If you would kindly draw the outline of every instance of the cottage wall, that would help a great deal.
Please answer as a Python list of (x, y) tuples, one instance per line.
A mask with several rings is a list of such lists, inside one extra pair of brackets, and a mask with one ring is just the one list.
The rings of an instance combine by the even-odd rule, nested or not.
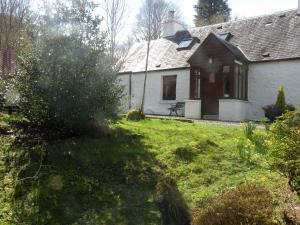
[(286, 102), (292, 104), (295, 106), (299, 106), (300, 100), (300, 60), (291, 60), (287, 61), (267, 62), (250, 64), (249, 69), (248, 77), (249, 85), (249, 103), (248, 115), (249, 119), (254, 120), (260, 120), (264, 117), (264, 113), (262, 109), (264, 106), (275, 103), (277, 95), (278, 88), (281, 84), (285, 86)]
[[(180, 70), (156, 71), (148, 73), (146, 89), (145, 102), (145, 113), (149, 114), (168, 115), (170, 105), (177, 102), (183, 102), (189, 98), (190, 69), (182, 69)], [(145, 75), (144, 73), (135, 73), (131, 75), (131, 108), (140, 108), (142, 100), (143, 90)], [(162, 99), (163, 81), (163, 76), (167, 76), (170, 75), (177, 75), (176, 97), (176, 101), (163, 101)], [(119, 76), (120, 80), (120, 84), (124, 85), (124, 96), (122, 106), (124, 112), (128, 110), (130, 102), (129, 91), (130, 74), (123, 74)]]

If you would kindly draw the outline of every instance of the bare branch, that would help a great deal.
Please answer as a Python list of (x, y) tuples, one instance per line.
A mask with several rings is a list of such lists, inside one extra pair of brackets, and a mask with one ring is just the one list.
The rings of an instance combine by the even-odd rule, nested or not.
[(110, 43), (110, 54), (113, 59), (115, 58), (115, 54), (117, 45), (117, 37), (120, 31), (123, 29), (124, 25), (124, 17), (126, 13), (127, 9), (126, 0), (104, 0), (104, 8), (106, 15), (106, 25)]

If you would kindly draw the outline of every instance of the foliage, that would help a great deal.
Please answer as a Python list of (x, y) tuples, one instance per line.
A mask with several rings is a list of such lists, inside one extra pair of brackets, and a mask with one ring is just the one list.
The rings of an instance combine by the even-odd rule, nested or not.
[[(90, 132), (97, 131), (99, 127), (105, 126), (108, 120), (116, 118), (118, 111), (118, 105), (121, 94), (121, 89), (117, 83), (116, 78), (116, 72), (106, 54), (105, 49), (105, 40), (103, 34), (99, 30), (101, 20), (98, 17), (94, 18), (93, 13), (96, 7), (87, 0), (69, 0), (70, 5), (66, 2), (62, 4), (59, 8), (54, 8), (54, 13), (45, 17), (39, 31), (40, 35), (34, 39), (33, 43), (26, 45), (20, 53), (20, 56), (23, 60), (22, 68), (15, 80), (15, 84), (21, 96), (21, 105), (24, 115), (26, 115), (30, 121), (47, 131), (51, 130), (62, 133), (81, 135)], [(58, 33), (52, 30), (61, 24), (58, 30), (67, 29)]]
[(243, 124), (244, 137), (242, 138), (238, 138), (237, 141), (237, 146), (239, 153), (239, 155), (243, 161), (244, 160), (247, 164), (253, 163), (254, 161), (253, 156), (256, 156), (256, 154), (260, 154), (265, 155), (267, 154), (267, 147), (265, 143), (265, 142), (267, 138), (265, 133), (261, 131), (257, 130), (257, 129), (256, 125), (252, 122), (248, 122)]
[(266, 112), (265, 113), (266, 118), (268, 118), (270, 122), (274, 122), (276, 119), (282, 115), (287, 111), (294, 111), (295, 109), (296, 108), (292, 105), (288, 104), (284, 110), (283, 110), (279, 108), (274, 104), (266, 106), (262, 109)]
[[(168, 177), (176, 182), (177, 188), (188, 208), (192, 209), (228, 188), (232, 188), (244, 182), (254, 182), (264, 183), (276, 197), (287, 180), (274, 171), (265, 163), (269, 156), (257, 154), (254, 164), (247, 165), (239, 159), (235, 141), (235, 137), (244, 137), (242, 128), (201, 123), (194, 124), (176, 121), (158, 120), (143, 120), (139, 122), (134, 122), (124, 119), (113, 125), (99, 138), (76, 138), (43, 142), (40, 137), (32, 136), (28, 137), (11, 135), (0, 135), (0, 224), (20, 225), (35, 224), (66, 224), (83, 225), (94, 224), (117, 225), (131, 224), (146, 225), (162, 224), (162, 217), (156, 201), (156, 186), (158, 177)], [(186, 148), (193, 153), (192, 161), (188, 162), (178, 157), (174, 152), (177, 148)]]
[(272, 201), (272, 197), (270, 192), (263, 186), (255, 184), (244, 184), (234, 189), (228, 190), (224, 192), (220, 195), (204, 204), (199, 207), (194, 216), (192, 225), (218, 225), (247, 224), (268, 225), (274, 225), (274, 216), (275, 208)]
[(277, 98), (276, 104), (275, 104), (277, 108), (283, 111), (286, 109), (285, 94), (284, 87), (282, 84), (279, 88)]
[(106, 137), (99, 139), (74, 139), (52, 141), (47, 143), (38, 139), (26, 138), (21, 138), (0, 137), (0, 188), (6, 191), (0, 192), (0, 224), (6, 223), (20, 225), (34, 224), (87, 225), (93, 224), (122, 225), (126, 220), (130, 224), (160, 224), (159, 211), (153, 202), (153, 196), (156, 181), (155, 168), (155, 160), (151, 154), (146, 151), (145, 147), (141, 141), (141, 137), (124, 130), (116, 130)]
[(171, 178), (163, 177), (158, 182), (156, 186), (156, 200), (157, 204), (162, 216), (163, 224), (168, 225), (172, 224), (175, 225), (190, 225), (190, 217), (187, 206), (178, 189), (175, 181)]
[(194, 19), (196, 27), (197, 26), (202, 26), (219, 23), (228, 21), (230, 19), (230, 15), (231, 9), (229, 8), (227, 0), (198, 0), (197, 4), (194, 7), (196, 11), (195, 19)]
[(142, 110), (138, 109), (133, 109), (131, 110), (127, 113), (126, 118), (127, 120), (136, 121), (144, 120), (145, 118), (145, 116)]
[(298, 110), (284, 114), (281, 118), (274, 123), (271, 128), (269, 134), (270, 138), (268, 142), (273, 157), (272, 164), (275, 168), (279, 169), (289, 180), (289, 184), (293, 190), (297, 192), (300, 196), (300, 110)]
[(295, 109), (295, 107), (294, 106), (290, 104), (286, 104), (285, 97), (284, 88), (285, 87), (281, 85), (279, 88), (277, 98), (276, 104), (268, 105), (262, 108), (265, 112), (265, 116), (271, 121), (269, 122), (274, 122), (276, 119), (282, 115), (287, 111), (294, 111)]

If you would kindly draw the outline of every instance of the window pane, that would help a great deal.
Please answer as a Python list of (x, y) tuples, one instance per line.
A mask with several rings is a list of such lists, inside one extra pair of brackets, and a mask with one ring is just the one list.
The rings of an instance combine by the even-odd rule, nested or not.
[(176, 84), (177, 76), (167, 76), (163, 77), (163, 100), (176, 100)]

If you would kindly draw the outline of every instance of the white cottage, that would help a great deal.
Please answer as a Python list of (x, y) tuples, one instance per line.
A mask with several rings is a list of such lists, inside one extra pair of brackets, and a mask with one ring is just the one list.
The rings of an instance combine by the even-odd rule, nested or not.
[[(174, 13), (170, 13), (169, 20), (164, 23), (164, 38), (151, 41), (148, 72), (145, 95), (145, 114), (168, 115), (170, 106), (178, 102), (185, 102), (183, 114), (186, 118), (197, 119), (209, 119), (227, 121), (260, 120), (264, 115), (263, 107), (275, 102), (279, 85), (285, 85), (287, 102), (297, 107), (300, 102), (300, 0), (299, 1), (299, 9), (276, 13), (258, 17), (185, 30), (175, 19)], [(125, 87), (124, 110), (132, 108), (140, 108), (142, 100), (145, 72), (145, 67), (147, 47), (147, 43), (143, 42), (134, 45), (125, 59), (123, 66), (119, 73), (120, 80)]]

